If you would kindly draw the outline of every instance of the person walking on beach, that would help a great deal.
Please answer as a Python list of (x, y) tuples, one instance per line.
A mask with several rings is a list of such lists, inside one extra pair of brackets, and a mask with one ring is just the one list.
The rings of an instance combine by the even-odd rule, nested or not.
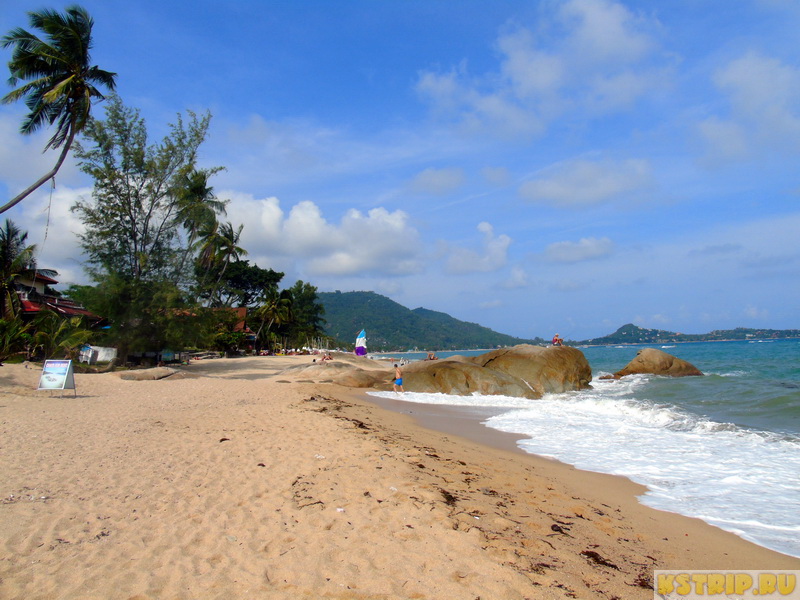
[(402, 371), (398, 363), (394, 365), (395, 370), (394, 389), (395, 392), (404, 392), (403, 386)]

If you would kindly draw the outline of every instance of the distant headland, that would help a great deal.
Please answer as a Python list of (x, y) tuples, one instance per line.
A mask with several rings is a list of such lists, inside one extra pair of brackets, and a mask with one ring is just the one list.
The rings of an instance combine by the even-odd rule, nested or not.
[[(500, 333), (477, 324), (458, 320), (447, 314), (423, 308), (409, 309), (386, 297), (371, 291), (318, 293), (319, 299), (325, 308), (326, 333), (346, 346), (353, 343), (358, 332), (364, 328), (367, 332), (370, 351), (427, 350), (455, 350), (486, 349), (519, 344), (546, 344), (551, 340), (539, 337), (526, 339)], [(587, 340), (566, 340), (567, 345), (603, 345), (651, 343), (656, 344), (709, 341), (773, 339), (800, 338), (800, 329), (783, 330), (740, 328), (713, 331), (703, 334), (687, 334), (640, 327), (627, 323), (609, 335)]]

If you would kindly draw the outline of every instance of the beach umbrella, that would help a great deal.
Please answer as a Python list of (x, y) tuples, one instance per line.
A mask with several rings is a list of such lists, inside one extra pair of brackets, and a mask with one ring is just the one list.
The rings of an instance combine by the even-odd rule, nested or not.
[(355, 346), (355, 354), (359, 356), (365, 356), (367, 352), (366, 347), (366, 335), (365, 330), (362, 330), (358, 335), (356, 339)]

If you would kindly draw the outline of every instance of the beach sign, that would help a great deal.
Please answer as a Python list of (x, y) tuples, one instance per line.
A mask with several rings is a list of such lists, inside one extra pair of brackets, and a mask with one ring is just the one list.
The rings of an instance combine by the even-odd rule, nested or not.
[(58, 390), (71, 389), (76, 390), (74, 378), (74, 372), (71, 360), (46, 360), (40, 377), (38, 390)]

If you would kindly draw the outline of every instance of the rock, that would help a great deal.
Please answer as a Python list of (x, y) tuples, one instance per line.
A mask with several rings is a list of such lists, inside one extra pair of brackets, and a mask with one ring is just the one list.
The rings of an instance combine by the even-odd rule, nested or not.
[(499, 349), (477, 357), (473, 359), (484, 367), (506, 373), (523, 381), (528, 386), (533, 388), (539, 396), (549, 393), (558, 393), (583, 389), (587, 389), (592, 378), (591, 369), (583, 353), (576, 348), (565, 346), (543, 347), (523, 344), (509, 348)]
[(178, 372), (176, 369), (165, 367), (158, 367), (154, 368), (118, 372), (120, 379), (127, 380), (145, 381), (146, 380), (159, 380), (173, 375)]
[(423, 363), (412, 363), (405, 368), (404, 377), (404, 390), (415, 392), (434, 392), (457, 395), (468, 395), (474, 393), (534, 398), (540, 397), (533, 388), (528, 386), (521, 380), (501, 371), (489, 369), (464, 361), (444, 359), (424, 364), (422, 369), (416, 366)]
[(702, 372), (690, 363), (657, 349), (651, 348), (645, 348), (638, 351), (636, 357), (621, 370), (614, 373), (613, 377), (617, 379), (632, 374), (652, 374), (676, 377), (691, 376), (703, 376)]
[(498, 349), (476, 357), (456, 357), (434, 361), (420, 361), (412, 363), (405, 368), (404, 387), (406, 391), (429, 392), (463, 395), (474, 393), (534, 398), (539, 398), (547, 393), (557, 393), (588, 388), (592, 377), (588, 361), (580, 350), (569, 347), (543, 347), (523, 344), (509, 348)]
[[(580, 350), (569, 347), (541, 347), (529, 345), (520, 345), (493, 351), (477, 357), (456, 356), (432, 361), (414, 361), (402, 367), (405, 391), (462, 395), (477, 393), (489, 395), (505, 395), (517, 397), (538, 398), (547, 393), (556, 393), (588, 388), (592, 377), (588, 362)], [(334, 360), (323, 364), (318, 362), (290, 367), (280, 372), (281, 376), (295, 378), (300, 377), (318, 382), (327, 381), (349, 387), (391, 390), (394, 371), (392, 363), (355, 357), (339, 357), (335, 355)]]

